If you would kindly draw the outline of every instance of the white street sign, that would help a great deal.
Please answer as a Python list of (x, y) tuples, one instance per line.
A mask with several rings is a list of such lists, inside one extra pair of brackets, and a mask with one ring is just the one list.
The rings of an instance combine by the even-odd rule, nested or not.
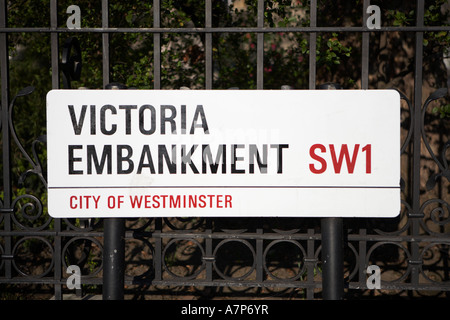
[(152, 217), (175, 216), (246, 217), (395, 217), (400, 210), (400, 96), (395, 90), (145, 90), (51, 90), (47, 97), (48, 209), (52, 217)]

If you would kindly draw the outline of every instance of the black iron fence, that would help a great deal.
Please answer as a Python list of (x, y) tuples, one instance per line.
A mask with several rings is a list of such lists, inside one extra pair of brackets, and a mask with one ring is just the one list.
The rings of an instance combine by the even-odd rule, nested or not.
[[(202, 37), (204, 89), (215, 89), (214, 34), (240, 34), (255, 37), (255, 89), (265, 89), (265, 38), (272, 33), (306, 34), (305, 60), (297, 62), (309, 71), (304, 89), (317, 89), (317, 55), (318, 37), (324, 33), (352, 34), (359, 38), (359, 76), (354, 85), (361, 89), (374, 88), (371, 83), (374, 56), (370, 56), (371, 40), (389, 34), (407, 34), (412, 43), (412, 77), (402, 79), (410, 83), (409, 91), (402, 94), (402, 149), (402, 211), (397, 219), (347, 219), (343, 220), (344, 240), (344, 286), (348, 297), (388, 295), (415, 297), (430, 296), (447, 298), (450, 291), (450, 232), (449, 119), (437, 116), (431, 111), (448, 94), (446, 89), (424, 87), (424, 34), (432, 32), (449, 34), (450, 25), (425, 25), (425, 3), (420, 0), (415, 4), (415, 20), (406, 26), (368, 26), (370, 0), (364, 0), (361, 7), (363, 13), (360, 26), (319, 26), (317, 0), (311, 0), (307, 12), (309, 25), (284, 27), (267, 25), (264, 20), (266, 8), (263, 0), (256, 1), (256, 26), (221, 26), (213, 21), (213, 0), (204, 1), (204, 22), (202, 26), (164, 27), (161, 23), (161, 0), (153, 0), (151, 7), (152, 25), (145, 27), (109, 27), (109, 0), (101, 0), (101, 27), (61, 26), (58, 1), (50, 0), (44, 9), (49, 18), (49, 25), (40, 27), (12, 26), (7, 25), (9, 0), (0, 1), (0, 33), (2, 180), (0, 204), (0, 282), (6, 293), (25, 284), (48, 289), (58, 300), (71, 291), (66, 282), (72, 274), (66, 271), (70, 265), (80, 266), (82, 290), (95, 290), (103, 285), (104, 220), (100, 219), (52, 219), (47, 212), (45, 202), (45, 164), (40, 160), (45, 152), (45, 135), (36, 138), (26, 146), (15, 130), (16, 119), (21, 117), (20, 104), (33, 96), (31, 87), (11, 93), (9, 38), (16, 34), (48, 35), (50, 50), (51, 88), (71, 88), (71, 83), (79, 78), (83, 44), (75, 39), (85, 34), (99, 34), (103, 88), (112, 82), (111, 50), (110, 37), (116, 34), (151, 34), (153, 49), (149, 74), (153, 89), (164, 89), (163, 48), (162, 37), (169, 34), (196, 34)], [(125, 294), (197, 294), (201, 291), (214, 295), (226, 294), (313, 299), (322, 297), (322, 236), (320, 219), (302, 218), (227, 219), (223, 218), (154, 218), (126, 219), (125, 242)], [(373, 288), (368, 281), (372, 264), (380, 268), (381, 288)], [(17, 155), (24, 158), (28, 168), (17, 168)], [(26, 184), (30, 179), (36, 179), (29, 188), (19, 190), (16, 186)], [(87, 66), (90, 61), (82, 61)]]

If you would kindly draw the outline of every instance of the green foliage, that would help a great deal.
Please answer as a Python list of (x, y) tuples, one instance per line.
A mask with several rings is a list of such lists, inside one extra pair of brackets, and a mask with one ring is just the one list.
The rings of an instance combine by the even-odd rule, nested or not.
[[(205, 87), (204, 64), (205, 60), (204, 35), (200, 34), (171, 33), (161, 35), (162, 84), (163, 88), (178, 88), (182, 86), (198, 89)], [(238, 87), (251, 89), (256, 87), (256, 34), (213, 34), (214, 88)], [(264, 58), (265, 64), (264, 75), (265, 85), (275, 88), (285, 84), (300, 88), (306, 88), (308, 71), (305, 65), (308, 61), (309, 47), (307, 34), (265, 34)], [(153, 35), (141, 33), (126, 33), (124, 34), (110, 34), (111, 81), (122, 82), (132, 87), (153, 89)], [(10, 40), (10, 51), (14, 54), (18, 48), (23, 48), (29, 56), (11, 65), (24, 69), (35, 78), (34, 85), (46, 92), (50, 89), (50, 43), (48, 35), (34, 34), (13, 35)], [(73, 87), (102, 88), (102, 40), (100, 34), (77, 33), (60, 34), (60, 46), (67, 36), (76, 36), (81, 43), (83, 64), (82, 77), (79, 81), (73, 83)], [(168, 0), (161, 2), (161, 26), (170, 28), (195, 27), (205, 27), (204, 0)], [(109, 1), (109, 27), (150, 27), (154, 24), (151, 1)], [(304, 26), (309, 24), (308, 15), (309, 5), (307, 1), (280, 0), (282, 1), (266, 1), (265, 8), (264, 26), (273, 27)], [(213, 1), (212, 21), (214, 26), (230, 27), (249, 26), (257, 26), (257, 0), (246, 0), (243, 7), (227, 7), (224, 1)], [(325, 66), (329, 72), (351, 54), (352, 47), (340, 40), (336, 34), (318, 36), (317, 64), (319, 68)], [(26, 21), (26, 26), (35, 27), (49, 25), (49, 15), (35, 15), (49, 4), (49, 0), (43, 2), (27, 1), (23, 0), (9, 6), (9, 26), (20, 26)], [(101, 27), (101, 3), (82, 0), (76, 3), (81, 9), (81, 27)], [(59, 27), (64, 27), (68, 15), (64, 10), (72, 3), (68, 0), (58, 1)], [(12, 71), (12, 78), (24, 81), (30, 78)], [(32, 61), (31, 57), (39, 57), (41, 61)], [(284, 74), (284, 83), (280, 82), (280, 74)], [(29, 68), (31, 62), (36, 68)]]
[(433, 113), (438, 114), (441, 119), (445, 119), (444, 118), (450, 119), (450, 104), (444, 104), (439, 107), (434, 107), (432, 111)]
[[(449, 9), (445, 9), (444, 5), (449, 1), (447, 0), (436, 0), (427, 6), (425, 6), (424, 19), (424, 26), (445, 26), (449, 25), (448, 21)], [(448, 46), (450, 43), (450, 33), (445, 31), (438, 32), (427, 32), (423, 42), (424, 46), (432, 48), (442, 49), (446, 52), (448, 52)], [(398, 9), (387, 10), (387, 20), (394, 26), (407, 26), (415, 23), (415, 10), (409, 10), (408, 12), (404, 12)]]
[(395, 26), (406, 26), (410, 24), (410, 23), (414, 21), (414, 11), (412, 11), (412, 10), (407, 13), (396, 10), (392, 9), (394, 10), (388, 10), (387, 13), (387, 17), (393, 20), (392, 25)]

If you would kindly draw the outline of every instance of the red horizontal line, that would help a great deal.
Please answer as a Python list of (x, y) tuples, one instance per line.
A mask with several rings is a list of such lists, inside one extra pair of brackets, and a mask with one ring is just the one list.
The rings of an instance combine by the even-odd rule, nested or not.
[(127, 189), (157, 189), (159, 188), (163, 189), (176, 188), (235, 188), (239, 189), (240, 188), (246, 189), (251, 188), (256, 188), (261, 189), (266, 188), (270, 188), (277, 189), (275, 188), (286, 189), (334, 189), (332, 188), (346, 189), (400, 189), (400, 186), (61, 186), (59, 187), (48, 187), (48, 189), (120, 189), (118, 188)]

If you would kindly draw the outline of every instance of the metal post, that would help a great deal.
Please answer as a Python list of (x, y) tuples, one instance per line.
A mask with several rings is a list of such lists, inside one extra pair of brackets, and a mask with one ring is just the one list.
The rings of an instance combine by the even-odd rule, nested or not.
[(104, 221), (104, 240), (103, 263), (103, 300), (123, 300), (124, 296), (124, 270), (125, 248), (125, 218), (106, 218)]
[[(324, 300), (339, 300), (343, 299), (344, 293), (344, 282), (343, 259), (343, 250), (344, 246), (343, 235), (343, 218), (335, 217), (328, 217), (321, 220), (322, 248), (322, 261), (323, 265), (322, 274), (322, 294)], [(341, 89), (341, 85), (334, 83), (326, 83), (319, 86), (319, 89)]]
[[(104, 238), (103, 261), (103, 300), (124, 300), (124, 285), (125, 253), (125, 218), (104, 218)], [(116, 83), (106, 85), (105, 89), (126, 89), (126, 86)]]
[(329, 218), (322, 218), (321, 222), (322, 244), (322, 261), (323, 265), (322, 274), (322, 284), (323, 288), (322, 291), (323, 299), (328, 300), (339, 300), (343, 299), (344, 292), (343, 261), (343, 218), (338, 218), (333, 217)]

